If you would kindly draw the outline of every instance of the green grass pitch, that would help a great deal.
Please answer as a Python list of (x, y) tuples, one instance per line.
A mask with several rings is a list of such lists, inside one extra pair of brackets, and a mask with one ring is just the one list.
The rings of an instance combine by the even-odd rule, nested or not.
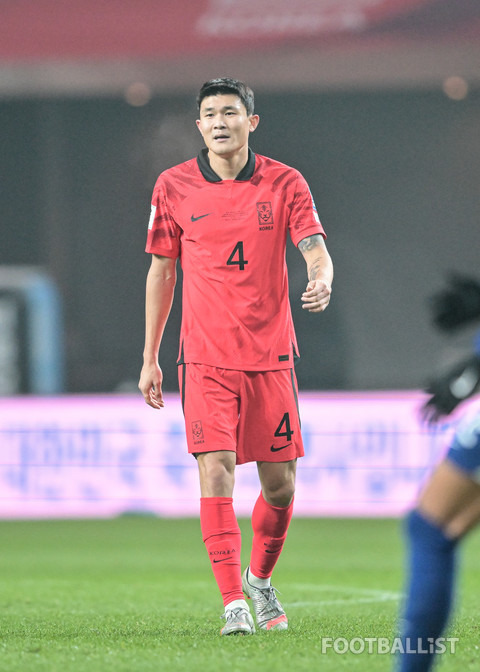
[[(222, 605), (202, 542), (198, 520), (164, 520), (152, 518), (126, 517), (113, 520), (75, 521), (0, 521), (0, 669), (4, 672), (218, 672), (252, 672), (268, 670), (376, 672), (392, 670), (393, 655), (367, 652), (338, 654), (331, 648), (322, 652), (322, 638), (393, 638), (403, 583), (404, 552), (399, 520), (294, 519), (284, 551), (274, 575), (274, 583), (281, 591), (280, 597), (289, 617), (290, 627), (287, 632), (258, 633), (253, 637), (220, 637)], [(459, 638), (455, 654), (442, 656), (438, 670), (478, 670), (480, 655), (480, 535), (474, 533), (463, 546), (459, 598), (454, 621), (448, 634)], [(241, 520), (244, 559), (247, 563), (252, 531), (249, 521)]]

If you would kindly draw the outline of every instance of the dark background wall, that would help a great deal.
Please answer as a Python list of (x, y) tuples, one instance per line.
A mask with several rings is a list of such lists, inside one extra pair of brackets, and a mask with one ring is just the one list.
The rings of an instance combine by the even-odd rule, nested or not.
[[(428, 321), (427, 298), (441, 286), (446, 270), (453, 269), (479, 275), (480, 225), (480, 94), (474, 90), (462, 101), (452, 101), (440, 91), (403, 91), (286, 94), (257, 92), (256, 101), (261, 123), (252, 141), (253, 149), (299, 168), (310, 184), (326, 233), (336, 272), (333, 298), (327, 313), (315, 317), (301, 311), (299, 298), (306, 282), (303, 258), (291, 246), (288, 251), (292, 304), (302, 355), (297, 371), (302, 389), (374, 389), (413, 388), (422, 386), (442, 355), (447, 359), (465, 346), (468, 336), (447, 340), (434, 332)], [(1, 221), (0, 265), (36, 265), (45, 268), (57, 282), (63, 299), (67, 360), (67, 392), (99, 392), (134, 388), (140, 368), (143, 345), (144, 283), (149, 261), (144, 249), (152, 188), (159, 171), (196, 154), (201, 147), (192, 96), (164, 94), (143, 107), (131, 107), (123, 99), (3, 100), (0, 104), (2, 137), (0, 201)], [(167, 389), (177, 389), (175, 360), (181, 311), (180, 283), (160, 356)]]

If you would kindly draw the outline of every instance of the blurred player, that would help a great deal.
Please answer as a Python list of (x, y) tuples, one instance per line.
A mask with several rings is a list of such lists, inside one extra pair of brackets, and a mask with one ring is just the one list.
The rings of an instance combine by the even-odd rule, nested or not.
[[(146, 250), (153, 255), (146, 286), (146, 339), (139, 387), (148, 405), (163, 408), (162, 373), (158, 363), (159, 348), (173, 298), (176, 275), (176, 259), (180, 258), (183, 271), (183, 310), (178, 365), (188, 449), (197, 459), (201, 490), (200, 519), (202, 534), (225, 608), (223, 635), (255, 633), (255, 627), (244, 594), (252, 600), (258, 628), (285, 630), (289, 621), (269, 581), (284, 544), (292, 514), (297, 458), (303, 455), (297, 400), (297, 387), (293, 366), (297, 348), (290, 308), (285, 257), (287, 233), (302, 253), (307, 264), (308, 284), (301, 298), (304, 308), (313, 314), (324, 311), (330, 301), (333, 266), (324, 242), (324, 234), (307, 183), (297, 170), (251, 151), (248, 138), (260, 121), (254, 110), (253, 91), (240, 81), (224, 77), (204, 83), (197, 98), (199, 117), (196, 123), (207, 147), (197, 157), (161, 173), (154, 189)], [(252, 512), (253, 540), (250, 563), (242, 576), (240, 563), (241, 537), (233, 506), (235, 464), (256, 461), (262, 490)]]
[[(416, 508), (407, 517), (406, 528), (409, 544), (409, 570), (405, 608), (402, 617), (402, 653), (398, 661), (398, 672), (425, 672), (431, 669), (438, 648), (434, 641), (441, 637), (447, 625), (455, 592), (455, 579), (458, 543), (480, 520), (480, 407), (474, 408), (460, 422), (447, 455), (434, 471), (420, 495)], [(432, 382), (427, 391), (431, 394), (423, 409), (426, 421), (432, 423), (449, 414), (462, 402), (480, 390), (480, 336), (479, 332), (472, 355)], [(449, 288), (436, 296), (433, 303), (434, 321), (442, 330), (451, 331), (480, 317), (480, 284), (470, 278), (453, 276)]]

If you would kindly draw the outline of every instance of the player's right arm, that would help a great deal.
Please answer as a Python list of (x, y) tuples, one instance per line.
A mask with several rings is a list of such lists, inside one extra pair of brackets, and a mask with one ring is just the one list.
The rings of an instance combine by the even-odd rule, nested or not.
[(138, 386), (144, 397), (146, 403), (152, 407), (158, 409), (164, 406), (162, 391), (162, 372), (158, 362), (159, 350), (164, 330), (172, 305), (176, 280), (176, 259), (153, 254), (150, 268), (147, 276), (146, 287), (145, 320), (145, 343), (143, 357), (143, 365)]

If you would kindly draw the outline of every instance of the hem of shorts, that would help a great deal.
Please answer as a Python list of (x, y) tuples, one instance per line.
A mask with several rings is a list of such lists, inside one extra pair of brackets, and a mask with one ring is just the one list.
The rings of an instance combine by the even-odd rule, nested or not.
[(248, 457), (245, 459), (238, 459), (239, 457), (237, 451), (233, 448), (219, 447), (221, 448), (211, 448), (203, 450), (188, 450), (188, 453), (197, 459), (198, 455), (213, 452), (228, 451), (236, 454), (237, 458), (236, 465), (239, 465), (253, 463), (261, 461), (262, 462), (274, 463), (289, 462), (304, 457), (304, 451), (298, 454), (283, 460), (281, 455), (276, 456), (278, 457), (271, 456), (272, 459), (261, 459), (253, 457)]
[(241, 461), (237, 461), (237, 465), (258, 462), (277, 463), (286, 462), (290, 462), (305, 456), (303, 451), (302, 453), (288, 457), (288, 458), (283, 460), (281, 454), (274, 458), (272, 454), (272, 459), (247, 458)]
[(195, 455), (210, 452), (214, 452), (227, 451), (237, 453), (235, 448), (223, 446), (219, 447), (206, 447), (204, 448), (195, 446), (192, 450), (188, 446), (188, 453)]

